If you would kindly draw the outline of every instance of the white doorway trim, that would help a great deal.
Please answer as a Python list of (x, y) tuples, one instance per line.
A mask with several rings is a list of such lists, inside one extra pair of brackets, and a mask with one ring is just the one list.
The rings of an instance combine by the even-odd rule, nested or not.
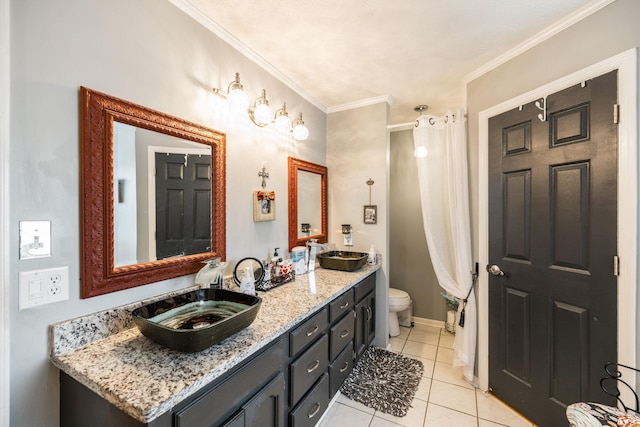
[(10, 0), (0, 0), (0, 154), (0, 426), (9, 427), (10, 417), (10, 364), (10, 345), (9, 265), (9, 182), (10, 100)]
[[(488, 263), (488, 122), (489, 118), (576, 84), (614, 70), (618, 70), (618, 102), (620, 106), (620, 123), (618, 129), (618, 253), (620, 259), (620, 274), (618, 281), (618, 362), (636, 367), (636, 286), (638, 259), (638, 193), (638, 152), (637, 141), (638, 109), (637, 86), (637, 49), (631, 49), (620, 54), (485, 110), (479, 112), (479, 262), (482, 270)], [(489, 388), (489, 327), (488, 277), (486, 273), (481, 273), (478, 282), (478, 383), (482, 391)]]

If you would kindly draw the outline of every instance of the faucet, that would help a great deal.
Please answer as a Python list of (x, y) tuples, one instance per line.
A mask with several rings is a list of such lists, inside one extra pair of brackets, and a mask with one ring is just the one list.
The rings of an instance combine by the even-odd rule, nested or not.
[(309, 254), (308, 267), (308, 271), (314, 271), (315, 269), (316, 256), (318, 252), (318, 249), (323, 250), (328, 250), (330, 245), (326, 244), (317, 243), (317, 239), (311, 239), (307, 242), (307, 246), (309, 246)]

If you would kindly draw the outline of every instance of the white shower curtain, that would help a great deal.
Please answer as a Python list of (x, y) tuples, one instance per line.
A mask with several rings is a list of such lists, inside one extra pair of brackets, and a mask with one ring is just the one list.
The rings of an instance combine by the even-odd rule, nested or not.
[(468, 297), (465, 312), (464, 327), (456, 326), (453, 366), (463, 368), (464, 377), (469, 381), (473, 381), (476, 345), (477, 318), (474, 291), (470, 292), (472, 281), (473, 264), (471, 250), (470, 217), (468, 183), (466, 126), (464, 113), (461, 108), (454, 112), (450, 111), (443, 117), (423, 115), (418, 118), (414, 132), (414, 144), (417, 152), (426, 148), (426, 157), (416, 157), (418, 169), (420, 193), (424, 227), (428, 247), (438, 281), (447, 292), (462, 300)]

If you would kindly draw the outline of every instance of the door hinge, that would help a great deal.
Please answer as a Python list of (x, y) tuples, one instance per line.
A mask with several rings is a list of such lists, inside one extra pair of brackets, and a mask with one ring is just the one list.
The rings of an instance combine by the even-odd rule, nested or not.
[(613, 115), (613, 120), (614, 124), (618, 124), (619, 122), (619, 104), (614, 104)]
[(619, 270), (620, 268), (620, 263), (619, 258), (618, 256), (614, 256), (613, 265), (613, 272), (614, 276), (619, 276), (620, 272)]

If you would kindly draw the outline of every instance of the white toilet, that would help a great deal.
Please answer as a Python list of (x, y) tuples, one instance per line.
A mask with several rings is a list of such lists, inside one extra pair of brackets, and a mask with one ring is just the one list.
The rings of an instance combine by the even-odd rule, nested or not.
[(400, 334), (398, 318), (398, 313), (409, 308), (411, 301), (409, 294), (401, 290), (393, 288), (389, 288), (389, 318), (388, 316), (389, 335), (393, 337), (397, 336)]

